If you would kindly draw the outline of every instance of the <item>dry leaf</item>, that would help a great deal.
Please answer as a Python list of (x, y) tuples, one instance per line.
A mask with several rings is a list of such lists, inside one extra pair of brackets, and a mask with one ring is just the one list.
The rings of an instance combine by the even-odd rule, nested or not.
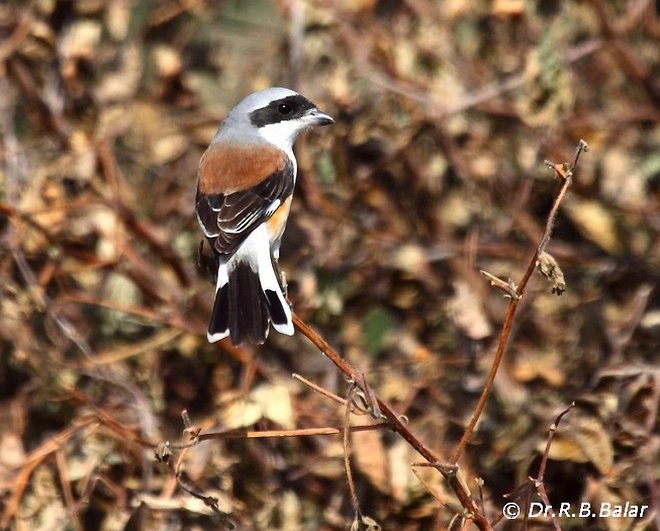
[(554, 387), (558, 387), (564, 384), (565, 380), (564, 363), (560, 352), (553, 350), (542, 351), (538, 350), (525, 349), (520, 351), (513, 362), (513, 374), (516, 379), (521, 382), (527, 382), (539, 378), (543, 379), (550, 385)]
[(537, 266), (542, 275), (547, 278), (551, 285), (551, 292), (561, 296), (566, 288), (566, 284), (563, 272), (562, 271), (554, 257), (546, 252), (541, 252), (537, 259)]
[(388, 468), (390, 472), (391, 494), (394, 499), (402, 503), (408, 498), (410, 484), (412, 477), (410, 464), (413, 459), (413, 454), (409, 445), (400, 438), (388, 449)]
[(384, 494), (391, 495), (391, 490), (390, 476), (388, 462), (388, 456), (383, 444), (382, 435), (377, 431), (368, 431), (356, 434), (352, 437), (350, 445), (355, 465), (360, 472), (369, 479), (370, 483), (377, 489)]
[[(25, 452), (20, 437), (10, 431), (6, 431), (0, 435), (0, 477), (5, 478), (5, 474), (23, 464), (25, 459)], [(9, 487), (6, 484), (3, 488)]]
[(224, 425), (231, 429), (251, 426), (263, 418), (270, 420), (285, 429), (290, 429), (294, 427), (293, 412), (288, 388), (282, 385), (270, 384), (264, 384), (257, 387), (252, 391), (247, 399), (240, 399), (225, 407), (221, 413), (221, 417)]
[(522, 15), (525, 10), (525, 4), (524, 0), (495, 0), (491, 8), (493, 15), (500, 16), (513, 16)]
[(604, 151), (601, 161), (603, 171), (601, 187), (604, 197), (618, 205), (634, 209), (643, 204), (647, 191), (645, 178), (641, 170), (639, 161), (630, 157), (628, 145), (613, 149), (609, 147)]
[[(614, 455), (611, 437), (601, 422), (597, 418), (574, 411), (563, 421), (553, 439), (549, 455), (553, 460), (565, 460), (579, 462), (590, 462), (598, 469), (601, 474), (607, 474), (613, 465)], [(542, 452), (545, 448), (545, 441), (540, 441), (537, 449)]]
[(466, 282), (458, 281), (454, 285), (454, 295), (448, 305), (448, 312), (457, 327), (465, 334), (469, 337), (476, 340), (484, 339), (492, 334), (492, 327), (484, 311), (478, 296)]
[(568, 215), (583, 235), (606, 251), (612, 254), (618, 254), (621, 250), (621, 245), (618, 238), (615, 220), (612, 214), (601, 202), (594, 200), (583, 200), (576, 197), (572, 196), (563, 205)]
[(262, 407), (250, 400), (244, 400), (240, 399), (224, 407), (220, 414), (223, 426), (229, 429), (234, 429), (252, 426), (262, 418)]
[(60, 40), (60, 44), (58, 48), (61, 58), (65, 60), (74, 60), (82, 58), (92, 61), (98, 52), (102, 31), (101, 25), (96, 21), (89, 19), (80, 19), (68, 27), (64, 35)]
[(285, 385), (269, 384), (265, 384), (257, 387), (251, 394), (251, 398), (261, 407), (263, 417), (270, 420), (284, 428), (293, 428), (295, 424), (289, 389)]
[[(164, 511), (169, 510), (180, 510), (182, 509), (195, 514), (211, 515), (214, 511), (201, 500), (184, 494), (166, 498), (164, 497), (144, 493), (139, 496), (139, 500), (150, 508), (154, 510)], [(220, 509), (226, 508), (228, 511), (231, 506), (227, 501), (226, 497), (224, 497), (218, 492), (213, 492), (205, 491), (204, 495), (213, 497), (219, 500), (219, 506), (224, 501)]]

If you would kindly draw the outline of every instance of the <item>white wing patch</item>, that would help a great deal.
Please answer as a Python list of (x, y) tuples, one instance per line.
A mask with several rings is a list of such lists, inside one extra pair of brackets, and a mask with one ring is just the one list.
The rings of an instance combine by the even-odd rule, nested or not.
[(266, 211), (266, 215), (269, 217), (273, 215), (276, 210), (278, 209), (281, 204), (281, 200), (278, 198), (273, 201)]

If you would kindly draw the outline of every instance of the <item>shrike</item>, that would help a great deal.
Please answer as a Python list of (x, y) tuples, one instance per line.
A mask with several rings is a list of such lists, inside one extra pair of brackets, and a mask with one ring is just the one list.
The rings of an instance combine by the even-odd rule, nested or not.
[(292, 150), (293, 143), (301, 132), (311, 126), (333, 124), (335, 119), (321, 111), (303, 96), (289, 89), (274, 87), (252, 94), (235, 106), (220, 126), (200, 161), (197, 180), (196, 213), (199, 224), (212, 249), (218, 267), (214, 304), (207, 335), (209, 342), (215, 342), (229, 336), (235, 346), (245, 341), (255, 344), (263, 343), (268, 335), (270, 322), (279, 333), (290, 335), (294, 332), (291, 310), (285, 298), (278, 265), (280, 243), (288, 216), (297, 173), (297, 163)]

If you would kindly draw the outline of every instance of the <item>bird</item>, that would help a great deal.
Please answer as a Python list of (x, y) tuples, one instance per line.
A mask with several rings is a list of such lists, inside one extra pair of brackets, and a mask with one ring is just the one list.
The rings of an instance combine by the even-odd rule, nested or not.
[(211, 249), (217, 271), (214, 302), (207, 333), (208, 342), (213, 343), (229, 336), (235, 347), (245, 342), (257, 345), (265, 342), (272, 324), (274, 329), (282, 334), (293, 335), (292, 311), (286, 298), (278, 261), (281, 241), (289, 213), (297, 175), (297, 163), (292, 147), (299, 134), (308, 128), (333, 124), (335, 120), (299, 93), (283, 87), (272, 87), (249, 95), (234, 107), (222, 122), (200, 160), (197, 176), (195, 211), (200, 228)]

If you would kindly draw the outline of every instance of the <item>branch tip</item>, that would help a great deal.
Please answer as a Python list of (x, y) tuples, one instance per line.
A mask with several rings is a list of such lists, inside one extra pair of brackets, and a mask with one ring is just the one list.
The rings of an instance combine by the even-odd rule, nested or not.
[(517, 293), (517, 288), (514, 282), (510, 278), (507, 282), (495, 276), (484, 270), (480, 270), (480, 274), (488, 280), (491, 286), (503, 292), (506, 297), (513, 299), (520, 300), (522, 296)]

